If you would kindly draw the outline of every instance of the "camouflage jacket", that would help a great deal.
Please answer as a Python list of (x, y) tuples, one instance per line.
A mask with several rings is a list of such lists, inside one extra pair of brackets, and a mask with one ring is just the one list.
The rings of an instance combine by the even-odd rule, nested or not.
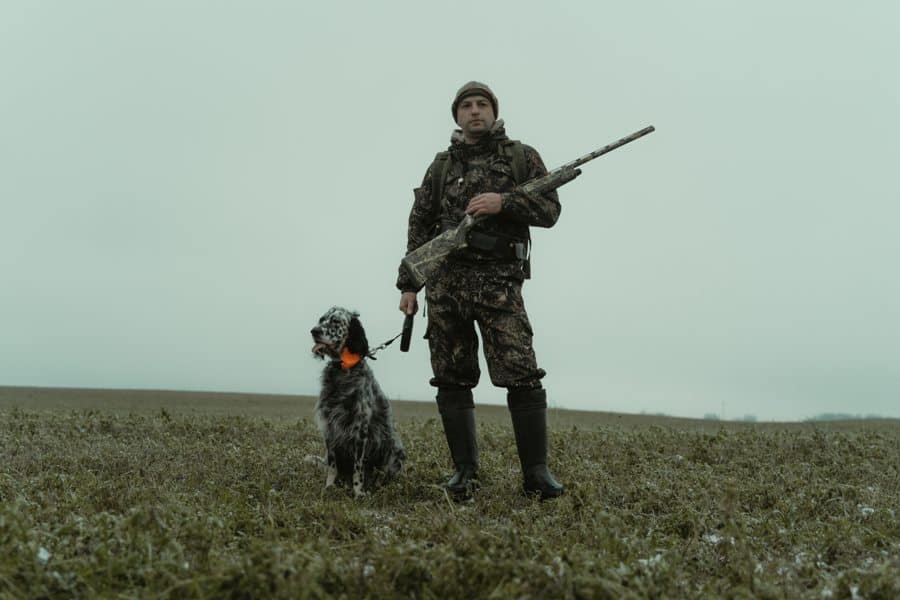
[[(529, 240), (529, 226), (552, 227), (559, 217), (561, 208), (556, 191), (532, 196), (513, 190), (519, 182), (515, 181), (510, 157), (498, 151), (498, 143), (507, 140), (502, 120), (497, 120), (488, 138), (474, 145), (465, 144), (461, 130), (454, 131), (449, 149), (450, 162), (439, 207), (434, 206), (432, 188), (434, 163), (427, 169), (421, 187), (414, 189), (414, 202), (409, 215), (407, 253), (414, 250), (444, 230), (455, 225), (463, 219), (468, 202), (480, 193), (493, 192), (500, 193), (502, 200), (501, 212), (482, 220), (475, 228), (481, 231), (521, 241)], [(526, 274), (521, 261), (504, 259), (467, 249), (449, 256), (448, 261), (465, 264), (475, 269), (488, 271), (502, 278), (524, 279)], [(537, 150), (523, 144), (526, 167), (525, 182), (548, 172)], [(396, 285), (402, 291), (415, 291), (401, 266)]]

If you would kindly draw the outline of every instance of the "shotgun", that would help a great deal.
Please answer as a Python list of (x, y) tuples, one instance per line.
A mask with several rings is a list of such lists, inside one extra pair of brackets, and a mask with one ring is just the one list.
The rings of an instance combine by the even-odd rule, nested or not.
[[(487, 216), (477, 217), (467, 215), (458, 225), (442, 233), (408, 254), (401, 261), (402, 266), (409, 275), (417, 291), (424, 287), (428, 280), (447, 255), (467, 246), (469, 234), (475, 224)], [(656, 129), (651, 125), (559, 167), (544, 175), (531, 180), (517, 187), (515, 191), (528, 195), (533, 194), (539, 195), (558, 188), (578, 177), (581, 173), (580, 166), (598, 157), (654, 131)]]

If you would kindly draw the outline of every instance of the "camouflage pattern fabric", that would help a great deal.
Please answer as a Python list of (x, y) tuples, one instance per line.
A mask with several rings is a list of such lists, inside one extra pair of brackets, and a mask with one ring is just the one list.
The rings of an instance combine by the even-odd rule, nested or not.
[[(465, 144), (459, 129), (452, 135), (450, 148), (451, 162), (445, 181), (441, 204), (436, 212), (432, 199), (432, 164), (427, 170), (421, 187), (414, 190), (414, 202), (409, 216), (407, 254), (431, 239), (443, 229), (459, 223), (462, 219), (469, 201), (480, 193), (496, 192), (502, 195), (502, 209), (500, 213), (482, 220), (475, 228), (480, 231), (521, 241), (528, 240), (528, 226), (552, 227), (559, 217), (561, 208), (556, 191), (534, 196), (512, 191), (517, 187), (510, 159), (498, 150), (499, 143), (508, 140), (502, 120), (498, 120), (487, 140), (475, 145)], [(500, 276), (521, 280), (525, 278), (522, 261), (502, 259), (470, 249), (465, 249), (450, 257), (449, 261), (479, 267), (487, 267)], [(528, 180), (544, 175), (547, 170), (538, 152), (529, 146), (524, 145)], [(402, 291), (416, 291), (401, 266), (396, 285)]]
[[(434, 376), (430, 384), (440, 388), (473, 388), (479, 381), (478, 344), (474, 324), (479, 326), (491, 380), (497, 387), (538, 388), (545, 372), (538, 368), (532, 344), (532, 330), (521, 294), (524, 277), (523, 261), (498, 257), (468, 248), (452, 254), (426, 286), (427, 330)], [(494, 192), (502, 194), (501, 213), (482, 220), (476, 227), (480, 231), (521, 241), (528, 240), (528, 226), (552, 227), (560, 216), (560, 205), (556, 191), (538, 195), (528, 195), (517, 191), (510, 157), (499, 150), (500, 143), (507, 140), (502, 120), (498, 120), (487, 139), (473, 145), (464, 144), (461, 131), (457, 130), (451, 140), (449, 166), (439, 207), (434, 207), (432, 192), (432, 165), (426, 173), (421, 187), (416, 189), (409, 219), (407, 252), (414, 250), (437, 235), (442, 229), (460, 223), (469, 200), (481, 193)], [(524, 145), (528, 181), (548, 172), (537, 150)], [(397, 280), (397, 288), (403, 291), (415, 291), (402, 267)]]
[(479, 381), (478, 344), (474, 324), (479, 326), (491, 382), (496, 386), (508, 388), (539, 388), (546, 371), (538, 368), (532, 344), (533, 331), (526, 312), (521, 292), (521, 280), (499, 276), (491, 269), (472, 269), (469, 265), (447, 262), (426, 289), (427, 312), (428, 322), (425, 336), (428, 340), (434, 377), (430, 381), (431, 385), (445, 389), (474, 388)]

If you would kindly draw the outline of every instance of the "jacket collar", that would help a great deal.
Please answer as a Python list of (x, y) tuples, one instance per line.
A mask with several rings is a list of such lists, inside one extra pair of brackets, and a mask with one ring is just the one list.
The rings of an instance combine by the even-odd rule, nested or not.
[(461, 129), (457, 129), (452, 132), (450, 141), (452, 149), (458, 146), (471, 146), (476, 147), (491, 144), (491, 145), (501, 141), (507, 140), (508, 138), (505, 132), (505, 124), (502, 119), (498, 119), (494, 123), (491, 129), (486, 136), (480, 140), (477, 144), (472, 145), (466, 144), (464, 135)]

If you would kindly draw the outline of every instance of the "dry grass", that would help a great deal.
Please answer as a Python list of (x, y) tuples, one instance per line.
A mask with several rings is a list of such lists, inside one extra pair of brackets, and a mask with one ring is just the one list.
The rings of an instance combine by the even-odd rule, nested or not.
[(900, 427), (894, 422), (780, 426), (677, 421), (659, 427), (659, 418), (594, 415), (595, 422), (578, 415), (575, 428), (560, 415), (551, 434), (553, 470), (568, 489), (564, 498), (543, 504), (520, 496), (518, 466), (504, 408), (482, 410), (481, 435), (483, 487), (474, 504), (450, 504), (438, 485), (449, 468), (442, 432), (430, 405), (397, 406), (398, 426), (411, 458), (401, 478), (356, 502), (344, 489), (322, 491), (323, 474), (301, 459), (323, 448), (311, 421), (309, 399), (210, 395), (184, 396), (154, 393), (77, 392), (30, 390), (31, 395), (0, 389), (0, 597), (407, 597), (430, 598), (514, 597), (605, 598), (638, 597), (840, 597), (897, 598), (900, 594)]

